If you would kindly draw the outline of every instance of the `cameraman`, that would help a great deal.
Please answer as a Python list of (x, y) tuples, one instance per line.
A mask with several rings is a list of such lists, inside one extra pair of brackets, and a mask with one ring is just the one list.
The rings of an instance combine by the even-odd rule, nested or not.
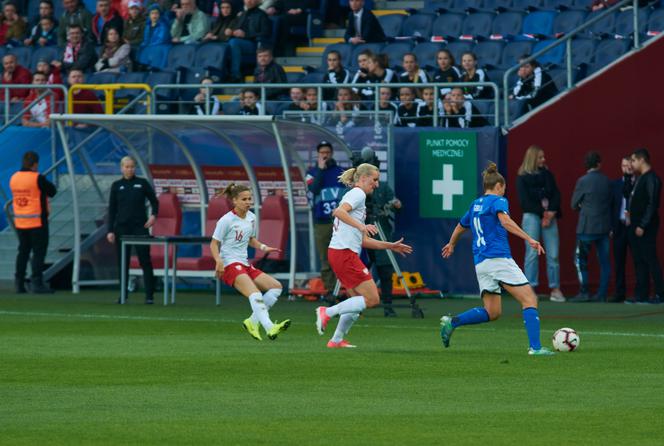
[[(395, 196), (394, 192), (386, 182), (380, 182), (378, 187), (371, 195), (367, 196), (366, 203), (367, 214), (366, 219), (366, 224), (379, 224), (382, 229), (387, 240), (392, 240), (395, 224), (395, 212), (402, 207), (402, 203)], [(367, 250), (370, 266), (375, 266), (380, 283), (381, 297), (385, 317), (396, 317), (397, 315), (392, 306), (392, 277), (394, 270), (386, 251), (372, 250)], [(364, 148), (361, 155), (362, 162), (368, 162), (380, 168), (380, 162), (371, 148)]]
[(328, 304), (335, 304), (332, 294), (336, 283), (336, 278), (328, 262), (327, 251), (332, 235), (333, 220), (332, 213), (342, 198), (345, 186), (339, 182), (338, 177), (345, 171), (338, 166), (333, 157), (333, 147), (328, 141), (321, 141), (317, 147), (317, 164), (307, 171), (306, 179), (309, 200), (313, 212), (315, 240), (321, 265), (321, 277), (327, 292), (325, 299)]

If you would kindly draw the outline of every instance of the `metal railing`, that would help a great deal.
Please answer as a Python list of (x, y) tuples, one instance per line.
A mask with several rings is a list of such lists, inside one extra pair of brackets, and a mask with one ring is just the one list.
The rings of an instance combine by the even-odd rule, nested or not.
[[(374, 111), (379, 112), (378, 106), (380, 102), (379, 95), (380, 88), (386, 87), (392, 89), (407, 87), (419, 89), (430, 87), (434, 89), (433, 114), (434, 126), (437, 126), (440, 118), (438, 104), (442, 99), (440, 93), (443, 89), (459, 87), (476, 87), (480, 86), (491, 89), (493, 93), (494, 113), (494, 125), (499, 126), (500, 122), (499, 118), (500, 100), (498, 85), (493, 82), (459, 82), (457, 83), (398, 83), (376, 84), (327, 84), (321, 83), (299, 84), (291, 84), (287, 83), (281, 84), (170, 84), (156, 85), (152, 90), (152, 98), (153, 114), (157, 113), (158, 102), (174, 102), (159, 100), (159, 93), (165, 90), (181, 90), (204, 89), (206, 93), (206, 99), (204, 103), (205, 114), (210, 114), (210, 101), (212, 94), (211, 90), (218, 89), (253, 89), (260, 92), (260, 103), (264, 111), (269, 101), (266, 94), (271, 90), (287, 90), (295, 87), (304, 89), (311, 88), (317, 88), (317, 109), (311, 113), (321, 112), (321, 106), (323, 102), (331, 102), (323, 100), (323, 90), (330, 89), (349, 88), (365, 90), (373, 89), (373, 99)], [(176, 103), (182, 103), (178, 99)]]
[(572, 39), (596, 23), (602, 20), (616, 11), (632, 3), (633, 19), (634, 26), (633, 35), (633, 44), (634, 48), (639, 48), (640, 44), (638, 30), (639, 32), (639, 16), (638, 0), (623, 0), (609, 8), (558, 39), (554, 42), (531, 55), (510, 68), (503, 74), (503, 102), (504, 126), (509, 127), (511, 123), (509, 105), (510, 96), (509, 77), (518, 70), (521, 65), (534, 61), (539, 57), (562, 44), (566, 45), (565, 55), (567, 88), (572, 88), (574, 84), (572, 74), (573, 69), (572, 64)]
[[(0, 86), (4, 93), (4, 102), (3, 106), (4, 116), (4, 124), (0, 129), (2, 131), (11, 124), (13, 124), (23, 113), (34, 105), (44, 97), (41, 95), (30, 104), (29, 106), (23, 107), (17, 115), (12, 118), (11, 115), (11, 104), (19, 102), (23, 103), (26, 98), (20, 98), (20, 101), (12, 101), (9, 93), (12, 90), (29, 90), (33, 89), (40, 90), (45, 90), (50, 91), (53, 96), (56, 89), (62, 92), (63, 111), (67, 106), (67, 98), (68, 90), (64, 85), (58, 84), (46, 84), (42, 85), (30, 84), (8, 84)], [(51, 112), (54, 113), (54, 101), (51, 99)]]
[(149, 104), (151, 88), (148, 84), (140, 83), (116, 83), (112, 84), (77, 84), (70, 86), (69, 92), (67, 113), (73, 113), (74, 101), (73, 95), (76, 90), (84, 90), (103, 91), (105, 96), (104, 103), (104, 113), (109, 114), (113, 114), (115, 105), (114, 98), (115, 91), (129, 89), (138, 89), (143, 90), (143, 93), (139, 96), (148, 98), (148, 102), (146, 105), (146, 111), (150, 112), (150, 104)]

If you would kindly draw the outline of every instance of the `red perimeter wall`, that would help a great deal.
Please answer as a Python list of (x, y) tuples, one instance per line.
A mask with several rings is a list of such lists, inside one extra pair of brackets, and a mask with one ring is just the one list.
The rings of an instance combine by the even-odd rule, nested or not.
[[(619, 178), (621, 157), (638, 147), (646, 147), (650, 152), (655, 171), (664, 178), (664, 38), (659, 38), (640, 51), (626, 58), (597, 77), (587, 82), (511, 130), (508, 136), (508, 194), (514, 219), (520, 223), (521, 217), (515, 185), (517, 171), (527, 147), (534, 144), (544, 148), (548, 166), (555, 176), (562, 195), (563, 217), (559, 222), (561, 282), (566, 296), (578, 293), (578, 282), (573, 262), (577, 213), (571, 210), (570, 203), (576, 180), (586, 172), (583, 166), (584, 153), (593, 149), (599, 151), (603, 159), (602, 171), (612, 179)], [(590, 263), (592, 291), (596, 290), (598, 275), (598, 265), (593, 252)], [(512, 239), (513, 252), (518, 264), (523, 264), (524, 245)], [(634, 279), (632, 259), (628, 255), (628, 295), (632, 295)], [(546, 275), (544, 259), (540, 258), (540, 292), (546, 293)], [(664, 237), (661, 226), (658, 241), (660, 257), (664, 252)], [(613, 290), (614, 278), (612, 270), (610, 294)]]

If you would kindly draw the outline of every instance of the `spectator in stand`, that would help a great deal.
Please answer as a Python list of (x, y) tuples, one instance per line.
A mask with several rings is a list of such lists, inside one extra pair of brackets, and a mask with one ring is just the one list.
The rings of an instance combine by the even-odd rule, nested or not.
[(278, 11), (276, 7), (277, 0), (264, 0), (260, 3), (260, 7), (267, 15), (271, 17), (277, 14), (279, 12)]
[(128, 43), (122, 41), (118, 30), (114, 28), (108, 28), (104, 45), (101, 49), (99, 58), (95, 65), (96, 72), (115, 72), (117, 73), (131, 71), (132, 62), (130, 57), (131, 47)]
[(385, 87), (380, 87), (379, 92), (379, 100), (378, 111), (385, 112), (390, 112), (391, 114), (390, 123), (396, 124), (397, 117), (398, 113), (398, 105), (391, 101), (392, 97), (392, 89)]
[[(63, 82), (59, 68), (55, 67), (51, 62), (46, 59), (40, 59), (37, 64), (36, 69), (37, 72), (42, 73), (46, 76), (46, 85), (63, 85)], [(54, 111), (60, 112), (63, 101), (64, 94), (62, 90), (58, 89), (53, 89), (55, 104), (56, 106)]]
[[(365, 66), (367, 71), (367, 75), (363, 82), (366, 84), (383, 84), (392, 83), (396, 81), (397, 76), (393, 70), (387, 67), (388, 64), (387, 55), (370, 53), (368, 56)], [(367, 86), (358, 92), (363, 100), (373, 100), (374, 96), (374, 88)]]
[(521, 56), (520, 62), (521, 64), (518, 71), (518, 80), (509, 99), (516, 99), (522, 102), (521, 112), (524, 113), (537, 107), (558, 94), (558, 90), (552, 79), (539, 65), (537, 61), (524, 62), (529, 56)]
[(289, 89), (289, 94), (291, 101), (286, 108), (286, 110), (291, 111), (302, 111), (301, 104), (304, 98), (304, 90), (300, 87), (293, 87)]
[[(52, 18), (56, 27), (57, 27), (57, 20), (55, 19), (53, 3), (52, 0), (41, 0), (39, 3), (38, 15), (30, 19), (29, 24), (29, 31), (31, 35), (35, 33), (34, 28), (39, 26), (40, 22), (42, 18), (48, 17)], [(32, 41), (31, 43), (23, 43), (27, 46), (32, 45)]]
[(90, 28), (92, 24), (92, 15), (85, 7), (80, 0), (62, 0), (65, 11), (59, 21), (58, 30), (58, 46), (63, 47), (67, 44), (69, 28), (75, 25), (79, 27), (82, 31), (82, 38), (87, 39), (91, 34)]
[(359, 119), (359, 113), (365, 109), (356, 93), (350, 88), (343, 87), (337, 90), (337, 102), (335, 103), (336, 119), (335, 123), (338, 132), (341, 130), (355, 126), (356, 121)]
[(103, 45), (106, 39), (106, 34), (110, 28), (114, 28), (122, 34), (124, 22), (120, 15), (110, 4), (110, 0), (97, 0), (96, 9), (96, 14), (92, 17), (91, 27), (92, 37), (96, 45)]
[(481, 127), (487, 125), (486, 119), (482, 117), (476, 107), (472, 105), (472, 102), (465, 97), (462, 87), (455, 87), (445, 96), (446, 100), (443, 103), (443, 122), (442, 120), (443, 127), (460, 128), (468, 128)]
[[(357, 62), (358, 70), (354, 75), (352, 79), (351, 83), (356, 84), (364, 84), (369, 83), (369, 74), (367, 66), (368, 64), (369, 58), (373, 57), (373, 51), (367, 49), (360, 52), (357, 57)], [(352, 88), (355, 93), (359, 93), (360, 89), (356, 88)]]
[(234, 25), (234, 21), (236, 18), (236, 14), (233, 8), (233, 6), (230, 0), (223, 0), (220, 5), (220, 14), (219, 16), (212, 26), (211, 30), (204, 36), (203, 41), (222, 42), (226, 42), (230, 39), (230, 35), (226, 35), (226, 29), (232, 29)]
[(333, 149), (332, 144), (326, 141), (320, 141), (317, 147), (317, 155), (316, 164), (307, 170), (305, 179), (308, 189), (307, 193), (309, 204), (312, 208), (314, 236), (321, 268), (321, 278), (327, 292), (323, 299), (330, 305), (335, 305), (335, 300), (333, 293), (337, 279), (329, 264), (327, 256), (328, 247), (333, 231), (333, 213), (339, 204), (346, 188), (339, 181), (339, 177), (344, 171), (337, 163), (333, 156)]
[(280, 56), (293, 56), (295, 53), (295, 47), (297, 40), (289, 34), (292, 26), (306, 26), (307, 22), (307, 10), (311, 7), (314, 0), (277, 0), (274, 6), (277, 10), (277, 14), (273, 15), (275, 34), (275, 41), (280, 44), (275, 46), (275, 52)]
[[(440, 49), (437, 54), (437, 68), (433, 75), (433, 82), (438, 83), (454, 83), (459, 81), (461, 77), (461, 72), (455, 65), (454, 55), (447, 49)], [(446, 87), (439, 90), (442, 97), (451, 91), (451, 87)]]
[(314, 87), (310, 87), (305, 90), (305, 95), (304, 100), (300, 102), (300, 109), (307, 113), (302, 113), (301, 122), (309, 122), (315, 124), (322, 125), (326, 122), (325, 115), (316, 112), (324, 112), (328, 111), (328, 103), (319, 101), (318, 94), (318, 89)]
[[(639, 175), (633, 188), (629, 202), (628, 224), (629, 228), (628, 236), (636, 273), (635, 299), (625, 300), (629, 303), (640, 302), (644, 303), (659, 304), (664, 294), (664, 283), (661, 269), (657, 254), (657, 235), (659, 224), (659, 217), (658, 212), (661, 193), (661, 181), (659, 177), (652, 169), (649, 152), (643, 147), (632, 152), (631, 162), (634, 173)], [(651, 275), (653, 282), (655, 295), (649, 298)]]
[(270, 44), (271, 39), (272, 27), (270, 20), (265, 12), (258, 7), (260, 0), (244, 0), (245, 9), (238, 14), (238, 20), (234, 23), (234, 27), (226, 29), (225, 34), (230, 37), (229, 44), (231, 52), (230, 63), (230, 81), (234, 83), (242, 82), (241, 65), (244, 59), (251, 54), (255, 54), (258, 48), (267, 48)]
[[(585, 155), (585, 165), (587, 173), (577, 181), (571, 201), (572, 209), (580, 211), (576, 232), (577, 236), (577, 243), (575, 253), (575, 263), (580, 283), (580, 291), (578, 295), (570, 299), (569, 302), (606, 301), (610, 275), (609, 234), (611, 230), (611, 217), (612, 203), (611, 184), (609, 178), (600, 171), (601, 165), (601, 158), (599, 153), (592, 151)], [(588, 254), (593, 244), (595, 245), (600, 265), (600, 284), (597, 294), (590, 298), (588, 280)]]
[[(104, 111), (101, 104), (94, 91), (85, 89), (74, 89), (72, 96), (72, 106), (74, 114), (103, 114)], [(70, 89), (77, 84), (85, 84), (84, 72), (79, 69), (73, 69), (69, 71), (68, 80), (68, 85)], [(78, 124), (77, 127), (86, 127), (86, 124)]]
[(404, 71), (398, 76), (398, 83), (426, 83), (430, 81), (425, 71), (420, 68), (418, 62), (416, 55), (412, 53), (404, 53), (402, 60), (402, 67)]
[(128, 17), (124, 22), (122, 39), (126, 42), (133, 48), (137, 47), (142, 43), (144, 35), (144, 31), (146, 23), (146, 18), (142, 8), (142, 4), (140, 0), (130, 0), (128, 3)]
[(419, 119), (417, 114), (418, 110), (418, 106), (416, 102), (415, 103), (416, 97), (415, 89), (410, 87), (403, 87), (399, 89), (399, 94), (400, 104), (398, 108), (395, 126), (403, 127), (416, 127)]
[[(272, 51), (268, 48), (259, 48), (256, 52), (256, 67), (254, 73), (254, 82), (264, 84), (283, 84), (288, 83), (287, 77), (283, 67), (275, 62), (273, 58)], [(285, 94), (284, 89), (268, 89), (266, 95), (267, 99), (271, 100)]]
[[(146, 24), (143, 36), (143, 40), (140, 46), (141, 49), (158, 45), (170, 44), (171, 41), (170, 30), (167, 19), (162, 16), (162, 12), (158, 4), (151, 4), (148, 8), (148, 16), (149, 20)], [(141, 57), (139, 55), (139, 62), (144, 63)]]
[[(341, 55), (337, 50), (333, 50), (328, 53), (326, 59), (328, 71), (326, 75), (323, 79), (323, 83), (330, 84), (344, 84), (352, 82), (349, 70), (343, 67), (341, 59)], [(336, 95), (335, 90), (331, 88), (325, 88), (323, 91), (323, 98), (326, 100), (332, 100)]]
[[(29, 70), (18, 64), (16, 56), (12, 54), (6, 54), (2, 59), (3, 70), (2, 75), (2, 84), (30, 84), (32, 80), (32, 76)], [(29, 94), (29, 89), (10, 89), (9, 92), (10, 102), (16, 102), (23, 101)], [(4, 101), (5, 97), (5, 89), (0, 88), (0, 101)]]
[(14, 47), (22, 45), (27, 29), (27, 25), (24, 19), (18, 14), (16, 4), (9, 2), (5, 2), (2, 9), (2, 15), (0, 18), (0, 45), (5, 45)]
[[(484, 70), (478, 67), (477, 56), (472, 52), (466, 52), (462, 54), (462, 60), (461, 60), (463, 71), (460, 80), (462, 82), (488, 82), (489, 79)], [(486, 99), (492, 97), (491, 90), (482, 86), (475, 87), (464, 87), (464, 94), (467, 99)]]
[[(50, 96), (46, 96), (25, 111), (22, 120), (22, 126), (36, 128), (45, 128), (50, 126), (51, 102)], [(26, 108), (46, 90), (35, 88), (30, 90), (30, 93), (24, 101), (24, 107)], [(47, 79), (46, 75), (40, 72), (36, 72), (33, 76), (33, 81), (31, 82), (35, 85), (45, 85)]]
[(32, 28), (32, 34), (28, 38), (24, 40), (24, 46), (30, 46), (35, 45), (36, 47), (57, 46), (57, 29), (53, 17), (42, 17), (38, 25)]
[(592, 11), (598, 11), (607, 8), (609, 8), (620, 1), (621, 0), (593, 0), (590, 7)]
[(426, 87), (421, 90), (422, 101), (418, 105), (417, 111), (418, 121), (417, 126), (424, 127), (430, 127), (434, 126), (434, 113), (437, 113), (439, 117), (444, 107), (439, 99), (436, 112), (434, 109), (434, 87)]
[[(546, 165), (545, 153), (540, 147), (532, 146), (527, 149), (522, 163), (518, 171), (517, 184), (517, 189), (520, 205), (523, 212), (522, 226), (524, 231), (535, 240), (543, 240), (546, 252), (547, 273), (550, 292), (550, 301), (555, 302), (565, 302), (565, 297), (560, 289), (559, 244), (559, 237), (557, 221), (561, 217), (560, 198), (560, 193), (553, 175)], [(539, 282), (539, 268), (538, 253), (526, 244), (524, 272), (530, 284), (535, 288)]]
[[(205, 103), (209, 99), (212, 103), (209, 109), (209, 115), (218, 115), (221, 108), (221, 104), (218, 98), (213, 93), (213, 89), (209, 88), (200, 88), (198, 93), (194, 98), (193, 114), (202, 115), (207, 115)], [(213, 79), (206, 77), (201, 80), (201, 85), (213, 84)]]
[(354, 44), (386, 42), (387, 39), (381, 25), (371, 11), (364, 10), (364, 0), (349, 0), (349, 4), (351, 11), (348, 17), (348, 25), (345, 33), (344, 40), (349, 43)]
[(241, 93), (240, 98), (242, 106), (239, 112), (240, 115), (264, 115), (264, 111), (260, 102), (260, 94), (258, 90), (252, 89), (243, 89)]
[(208, 17), (200, 10), (196, 6), (195, 0), (180, 0), (180, 8), (175, 8), (175, 13), (176, 17), (171, 26), (172, 43), (196, 44), (200, 42), (206, 34), (208, 30)]
[(621, 302), (625, 301), (626, 295), (626, 288), (625, 271), (628, 246), (628, 231), (627, 220), (629, 205), (629, 199), (635, 182), (631, 162), (631, 157), (628, 155), (621, 160), (621, 170), (622, 176), (612, 182), (613, 200), (612, 222), (613, 226), (612, 232), (615, 273), (615, 293), (613, 297), (609, 298), (609, 302)]
[(62, 61), (54, 61), (51, 63), (63, 71), (68, 72), (73, 69), (78, 69), (85, 72), (93, 69), (97, 60), (95, 45), (84, 37), (82, 28), (78, 25), (71, 25), (68, 31), (68, 41), (65, 47)]

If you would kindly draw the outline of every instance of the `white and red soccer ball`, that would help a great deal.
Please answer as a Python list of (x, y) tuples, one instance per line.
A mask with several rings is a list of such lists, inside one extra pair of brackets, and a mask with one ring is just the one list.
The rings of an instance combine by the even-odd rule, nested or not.
[(580, 338), (575, 330), (571, 328), (560, 328), (553, 334), (552, 341), (554, 349), (561, 352), (570, 352), (576, 350), (578, 347), (580, 342)]

